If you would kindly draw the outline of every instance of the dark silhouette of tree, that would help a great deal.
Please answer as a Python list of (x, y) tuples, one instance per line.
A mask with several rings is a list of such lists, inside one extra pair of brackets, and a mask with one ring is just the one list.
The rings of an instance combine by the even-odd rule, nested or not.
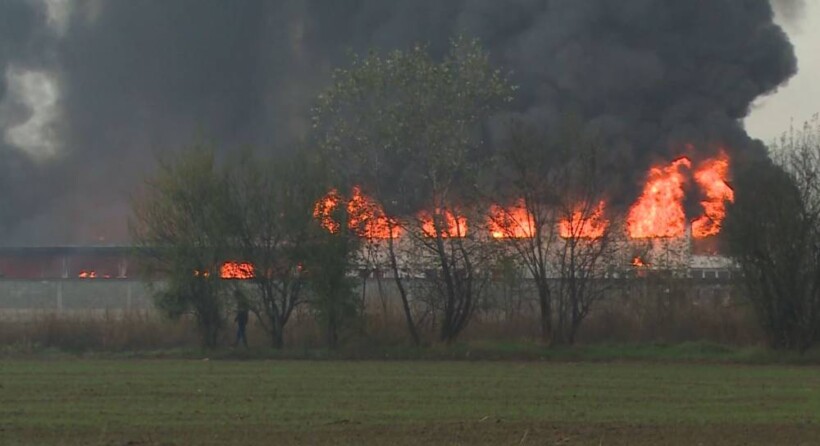
[[(304, 156), (278, 157), (274, 159), (263, 159), (251, 152), (246, 152), (228, 167), (228, 190), (231, 205), (229, 235), (239, 261), (253, 267), (253, 274), (248, 280), (236, 281), (235, 285), (251, 295), (252, 310), (270, 337), (271, 345), (275, 348), (283, 347), (284, 330), (294, 310), (306, 300), (306, 279), (304, 275), (304, 264), (307, 252), (319, 229), (313, 214), (314, 202), (323, 195), (323, 182), (317, 179), (313, 168)], [(245, 284), (253, 284), (250, 290)]]
[(573, 343), (578, 330), (595, 301), (603, 297), (606, 259), (613, 253), (612, 236), (613, 230), (607, 219), (604, 206), (606, 186), (603, 181), (605, 177), (598, 159), (598, 144), (581, 135), (572, 118), (568, 116), (560, 134), (547, 135), (525, 122), (514, 120), (510, 122), (504, 146), (497, 160), (497, 176), (488, 195), (491, 200), (503, 203), (490, 216), (498, 237), (521, 266), (528, 272), (534, 283), (540, 309), (541, 337), (545, 344)]
[(217, 345), (220, 333), (225, 324), (226, 296), (225, 284), (220, 277), (220, 269), (223, 261), (229, 254), (229, 200), (226, 175), (216, 166), (213, 151), (206, 147), (196, 146), (160, 161), (157, 172), (146, 181), (144, 194), (134, 201), (131, 228), (134, 241), (140, 252), (149, 277), (160, 276), (166, 278), (163, 283), (155, 287), (154, 293), (157, 306), (172, 318), (179, 318), (186, 314), (192, 314), (197, 322), (204, 346), (211, 348)]
[(817, 118), (798, 129), (793, 129), (771, 146), (771, 157), (774, 162), (763, 161), (755, 162), (736, 175), (736, 202), (730, 209), (724, 226), (726, 241), (739, 266), (743, 285), (773, 348), (804, 351), (820, 338), (820, 125)]
[[(466, 325), (475, 303), (476, 283), (484, 256), (477, 256), (477, 233), (448, 236), (446, 213), (473, 212), (474, 179), (484, 163), (480, 127), (485, 118), (502, 103), (509, 100), (513, 91), (500, 72), (490, 65), (487, 55), (476, 41), (457, 39), (452, 44), (449, 53), (440, 61), (435, 60), (424, 47), (418, 46), (406, 51), (393, 51), (385, 55), (372, 53), (362, 58), (355, 57), (350, 68), (337, 71), (331, 88), (319, 97), (313, 118), (319, 146), (330, 164), (349, 185), (358, 185), (383, 206), (392, 235), (385, 241), (388, 263), (400, 295), (409, 333), (415, 344), (421, 342), (398, 254), (400, 241), (393, 236), (393, 226), (401, 228), (429, 261), (429, 269), (437, 271), (427, 277), (438, 286), (432, 287), (441, 300), (443, 315), (440, 339), (451, 342)], [(422, 210), (429, 213), (427, 220), (419, 216)], [(432, 230), (423, 231), (425, 224), (433, 225)]]

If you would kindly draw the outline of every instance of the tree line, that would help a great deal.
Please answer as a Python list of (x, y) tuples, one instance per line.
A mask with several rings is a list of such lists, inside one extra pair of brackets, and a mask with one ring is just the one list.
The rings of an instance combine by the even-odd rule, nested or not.
[[(285, 327), (297, 306), (309, 305), (324, 332), (328, 347), (340, 343), (340, 332), (362, 314), (356, 295), (357, 280), (348, 273), (360, 265), (387, 273), (400, 297), (408, 338), (417, 345), (425, 343), (418, 325), (429, 317), (435, 318), (439, 342), (453, 343), (469, 323), (496, 271), (508, 264), (529, 273), (538, 302), (542, 343), (571, 345), (593, 305), (605, 295), (614, 249), (615, 224), (599, 224), (600, 206), (611, 189), (602, 155), (605, 147), (568, 113), (559, 132), (547, 133), (532, 124), (512, 117), (494, 128), (500, 150), (488, 151), (488, 118), (499, 116), (515, 98), (516, 88), (502, 71), (492, 65), (477, 40), (455, 39), (444, 57), (433, 58), (424, 46), (353, 57), (349, 67), (335, 71), (332, 85), (316, 98), (309, 139), (294, 155), (270, 158), (252, 150), (220, 160), (212, 147), (200, 144), (163, 159), (133, 206), (132, 233), (137, 246), (144, 249), (145, 269), (166, 279), (156, 285), (157, 306), (170, 316), (194, 315), (205, 346), (215, 346), (232, 307), (248, 305), (276, 348), (283, 348)], [(820, 283), (817, 180), (810, 173), (818, 171), (817, 134), (807, 127), (781, 142), (776, 162), (757, 165), (777, 187), (765, 189), (774, 210), (757, 205), (755, 196), (740, 192), (727, 225), (727, 244), (737, 260), (752, 299), (775, 347), (805, 348), (818, 338)], [(799, 240), (782, 241), (799, 244), (800, 258), (785, 266), (786, 246), (778, 245), (784, 224), (796, 225), (793, 217), (800, 214)], [(217, 272), (226, 259), (252, 264), (253, 276), (243, 282), (222, 280)], [(738, 172), (738, 191), (746, 190), (745, 178), (763, 178), (759, 172)], [(785, 258), (760, 259), (760, 251), (772, 256), (781, 249)], [(412, 280), (409, 270), (424, 271), (424, 280)], [(779, 340), (784, 331), (799, 330)], [(379, 230), (380, 237), (365, 236)], [(808, 332), (794, 327), (814, 327)]]

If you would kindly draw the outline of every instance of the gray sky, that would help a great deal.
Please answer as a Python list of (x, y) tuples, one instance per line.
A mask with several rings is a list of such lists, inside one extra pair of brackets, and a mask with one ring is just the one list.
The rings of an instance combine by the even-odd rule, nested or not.
[(803, 18), (795, 23), (785, 23), (784, 26), (795, 48), (799, 66), (798, 74), (790, 80), (786, 86), (780, 88), (775, 94), (761, 98), (756, 103), (755, 109), (745, 122), (748, 132), (754, 137), (770, 142), (789, 128), (792, 118), (797, 124), (807, 120), (820, 111), (820, 0), (807, 0)]

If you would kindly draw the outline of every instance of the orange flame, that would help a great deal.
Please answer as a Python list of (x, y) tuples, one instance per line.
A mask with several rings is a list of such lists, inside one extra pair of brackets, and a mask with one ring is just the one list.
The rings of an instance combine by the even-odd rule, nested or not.
[(638, 268), (642, 268), (650, 266), (650, 264), (645, 262), (640, 256), (635, 256), (637, 257), (634, 257), (631, 263), (634, 267)]
[(466, 236), (468, 227), (466, 217), (462, 216), (457, 216), (452, 212), (448, 210), (438, 210), (432, 215), (427, 212), (422, 212), (418, 217), (422, 224), (422, 231), (425, 236), (431, 238), (436, 237), (436, 228), (438, 227), (441, 238), (461, 238)]
[(348, 201), (347, 209), (349, 216), (349, 227), (355, 231), (357, 235), (369, 240), (397, 238), (401, 235), (402, 231), (397, 222), (389, 220), (385, 215), (381, 206), (371, 198), (363, 194), (359, 187), (354, 187), (352, 198)]
[[(354, 187), (351, 199), (347, 203), (346, 209), (349, 217), (348, 227), (355, 232), (359, 236), (370, 240), (379, 239), (397, 238), (403, 233), (397, 222), (388, 219), (380, 205), (371, 198), (364, 194), (359, 187)], [(341, 197), (337, 190), (333, 189), (314, 204), (313, 215), (319, 222), (322, 227), (334, 234), (340, 230), (340, 225), (332, 216), (341, 201)]]
[(514, 206), (506, 208), (496, 205), (492, 205), (490, 209), (490, 216), (488, 222), (488, 227), (493, 238), (500, 239), (508, 239), (506, 238), (521, 239), (531, 238), (536, 234), (534, 217), (528, 210), (523, 199), (520, 199)]
[(594, 209), (590, 209), (585, 205), (577, 206), (573, 212), (572, 217), (563, 219), (559, 224), (559, 233), (561, 237), (567, 239), (571, 238), (586, 239), (599, 239), (604, 236), (609, 225), (609, 221), (605, 217), (605, 202), (601, 200)]
[(341, 200), (341, 197), (336, 189), (332, 189), (323, 197), (314, 203), (313, 216), (319, 223), (322, 227), (331, 233), (336, 234), (340, 229), (340, 225), (333, 217), (333, 213)]
[(641, 196), (629, 211), (627, 222), (627, 230), (630, 237), (636, 239), (662, 237), (678, 237), (685, 234), (686, 226), (686, 220), (683, 206), (685, 177), (680, 171), (681, 167), (691, 168), (691, 161), (684, 157), (676, 160), (667, 166), (656, 166), (651, 168)]
[(236, 262), (230, 261), (225, 263), (221, 266), (220, 273), (220, 277), (223, 279), (236, 279), (245, 280), (255, 278), (254, 265), (248, 262)]
[(704, 209), (704, 214), (692, 222), (692, 235), (696, 238), (703, 238), (716, 235), (720, 232), (722, 222), (726, 213), (725, 201), (734, 202), (734, 192), (727, 182), (729, 171), (729, 160), (725, 152), (721, 152), (718, 157), (707, 160), (700, 164), (694, 175), (695, 180), (705, 195), (705, 200), (700, 202)]
[(98, 276), (96, 272), (94, 271), (89, 271), (83, 270), (79, 273), (78, 278), (85, 279), (96, 279)]

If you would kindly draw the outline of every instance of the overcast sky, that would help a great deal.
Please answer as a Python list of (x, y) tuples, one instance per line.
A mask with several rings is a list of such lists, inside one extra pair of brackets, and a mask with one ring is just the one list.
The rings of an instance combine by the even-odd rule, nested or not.
[(803, 17), (797, 23), (785, 23), (784, 25), (795, 47), (799, 66), (799, 73), (773, 95), (759, 99), (756, 108), (746, 121), (747, 130), (754, 137), (770, 142), (788, 128), (792, 119), (798, 123), (807, 120), (820, 111), (820, 0), (807, 0)]

